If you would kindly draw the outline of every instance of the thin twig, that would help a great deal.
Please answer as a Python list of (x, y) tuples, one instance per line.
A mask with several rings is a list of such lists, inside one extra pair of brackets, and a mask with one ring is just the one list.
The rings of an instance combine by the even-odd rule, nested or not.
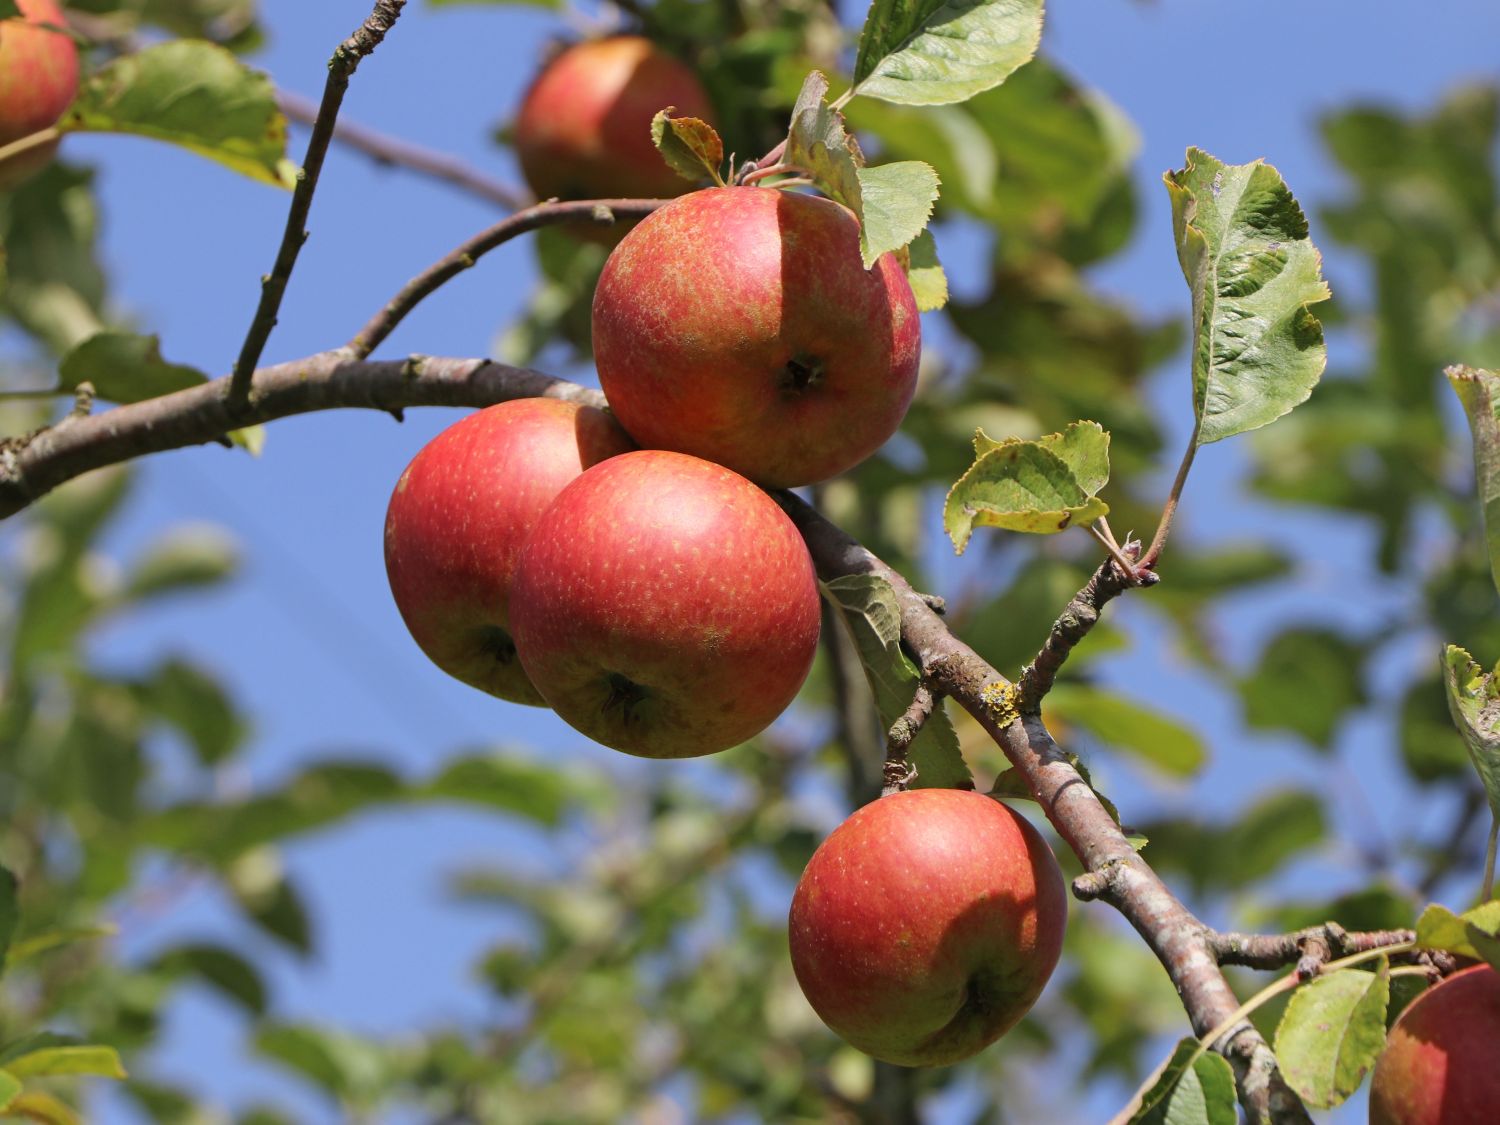
[(1495, 896), (1494, 887), (1497, 851), (1500, 846), (1500, 817), (1492, 814), (1491, 825), (1487, 842), (1479, 902), (1486, 902)]
[(1088, 525), (1087, 529), (1090, 533), (1105, 549), (1120, 570), (1125, 574), (1135, 577), (1137, 573), (1137, 568), (1134, 561), (1126, 556), (1106, 527), (1100, 527), (1097, 523)]
[(1141, 548), (1139, 542), (1131, 541), (1122, 548), (1126, 558), (1121, 564), (1111, 558), (1104, 561), (1060, 614), (1035, 660), (1023, 669), (1017, 684), (1016, 707), (1021, 715), (1039, 715), (1041, 702), (1053, 686), (1058, 672), (1074, 648), (1097, 625), (1103, 606), (1132, 586), (1153, 584), (1157, 577), (1152, 572), (1139, 570), (1132, 561)]
[(55, 127), (48, 127), (20, 138), (7, 144), (0, 145), (0, 164), (11, 158), (55, 142), (62, 136), (60, 130)]
[(1154, 569), (1157, 564), (1169, 534), (1186, 481), (1196, 455), (1200, 426), (1196, 422), (1162, 513), (1157, 529), (1149, 547), (1140, 561), (1141, 568)]
[[(493, 179), (454, 156), (407, 142), (345, 119), (339, 119), (335, 125), (333, 136), (335, 141), (363, 154), (382, 165), (399, 167), (439, 181), (508, 210), (516, 210), (528, 206), (531, 201), (525, 192)], [(319, 105), (299, 94), (281, 89), (276, 95), (279, 108), (288, 119), (303, 125), (315, 125), (319, 114)]]
[(1255, 935), (1227, 932), (1212, 933), (1207, 939), (1220, 965), (1240, 966), (1260, 970), (1269, 970), (1295, 964), (1305, 979), (1315, 975), (1332, 959), (1411, 943), (1416, 938), (1413, 930), (1396, 930), (1349, 933), (1336, 923), (1331, 922), (1292, 933), (1273, 935)]
[(365, 325), (346, 346), (346, 351), (355, 359), (366, 359), (422, 300), (455, 276), (474, 266), (480, 257), (519, 235), (546, 225), (565, 222), (613, 223), (622, 218), (639, 218), (662, 206), (667, 200), (613, 199), (560, 202), (551, 200), (519, 211), (471, 238), (412, 280)]
[(905, 789), (914, 777), (915, 771), (909, 766), (908, 753), (911, 745), (932, 714), (936, 703), (934, 694), (925, 683), (919, 683), (915, 690), (913, 700), (901, 717), (892, 725), (887, 735), (883, 780), (882, 796), (888, 796)]
[(232, 412), (242, 411), (249, 402), (254, 372), (278, 317), (280, 306), (301, 248), (308, 236), (306, 225), (317, 183), (334, 132), (337, 116), (351, 77), (362, 60), (374, 51), (402, 13), (406, 0), (377, 0), (371, 14), (355, 32), (336, 49), (330, 61), (323, 96), (295, 188), (282, 241), (272, 271), (262, 279), (261, 299), (232, 372), (227, 401)]

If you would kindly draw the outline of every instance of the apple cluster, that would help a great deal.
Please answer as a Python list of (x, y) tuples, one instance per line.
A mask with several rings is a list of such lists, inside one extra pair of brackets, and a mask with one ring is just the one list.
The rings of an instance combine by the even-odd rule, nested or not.
[[(637, 756), (680, 759), (720, 751), (757, 735), (793, 701), (811, 667), (820, 634), (819, 587), (798, 530), (767, 490), (811, 485), (850, 469), (877, 450), (899, 427), (915, 391), (920, 350), (919, 313), (902, 264), (890, 253), (865, 268), (855, 215), (830, 199), (767, 187), (738, 186), (703, 189), (673, 199), (629, 231), (607, 257), (592, 304), (595, 361), (609, 410), (544, 398), (503, 403), (466, 417), (423, 448), (399, 479), (386, 516), (385, 549), (392, 594), (416, 642), (437, 665), (464, 682), (504, 699), (547, 706), (590, 739)], [(898, 793), (860, 809), (818, 848), (795, 892), (791, 915), (792, 964), (809, 1002), (832, 1029), (869, 1054), (908, 1066), (946, 1065), (975, 1053), (1014, 1025), (1038, 997), (1059, 956), (1067, 909), (1058, 865), (1037, 831), (1002, 803), (974, 792), (924, 789)], [(579, 45), (554, 58), (527, 94), (514, 134), (525, 172), (539, 194), (602, 196), (676, 189), (641, 160), (652, 115), (666, 104), (709, 112), (693, 74), (644, 40), (626, 37)]]

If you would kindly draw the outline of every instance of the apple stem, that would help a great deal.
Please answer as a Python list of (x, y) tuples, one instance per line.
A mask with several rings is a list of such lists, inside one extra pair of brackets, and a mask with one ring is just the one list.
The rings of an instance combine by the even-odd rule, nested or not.
[(19, 155), (44, 146), (58, 140), (63, 133), (56, 127), (50, 127), (22, 137), (8, 144), (0, 145), (0, 164), (14, 156)]
[(1481, 903), (1490, 901), (1495, 895), (1495, 874), (1497, 849), (1500, 845), (1500, 816), (1493, 815), (1487, 844), (1480, 896)]
[(805, 178), (812, 174), (798, 165), (786, 163), (777, 163), (766, 167), (758, 167), (748, 173), (742, 174), (739, 180), (740, 185), (747, 186), (753, 184), (762, 179), (777, 175), (791, 175), (795, 174)]

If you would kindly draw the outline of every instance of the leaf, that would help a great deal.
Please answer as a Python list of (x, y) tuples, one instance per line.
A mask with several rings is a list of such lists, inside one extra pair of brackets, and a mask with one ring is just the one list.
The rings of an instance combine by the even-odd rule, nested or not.
[(784, 160), (806, 170), (824, 192), (853, 211), (860, 224), (861, 253), (867, 269), (884, 253), (900, 249), (917, 237), (925, 228), (938, 195), (938, 173), (921, 161), (905, 161), (868, 169), (856, 140), (847, 132), (842, 114), (826, 103), (828, 80), (818, 71), (808, 74), (794, 107)]
[(1467, 415), (1472, 435), (1476, 475), (1476, 486), (1483, 513), (1491, 571), (1496, 587), (1500, 590), (1500, 376), (1488, 370), (1456, 366), (1445, 372)]
[[(893, 586), (877, 575), (845, 575), (824, 584), (824, 590), (843, 617), (855, 643), (883, 726), (888, 729), (909, 707), (920, 679), (918, 669), (900, 648), (900, 612)], [(972, 788), (972, 779), (950, 719), (939, 702), (909, 748), (908, 761), (917, 771), (913, 788)]]
[[(17, 1095), (21, 1093), (23, 1086), (22, 1082), (8, 1071), (0, 1070), (0, 1112), (7, 1108)], [(4, 17), (4, 12), (0, 10), (0, 17)]]
[(1132, 754), (1171, 776), (1185, 778), (1195, 776), (1207, 762), (1207, 752), (1201, 737), (1193, 730), (1172, 718), (1113, 692), (1075, 684), (1059, 684), (1048, 694), (1044, 706), (1046, 713), (1085, 730), (1108, 748)]
[(935, 311), (942, 308), (947, 302), (949, 294), (947, 278), (937, 256), (935, 241), (930, 231), (924, 230), (906, 248), (905, 268), (919, 311)]
[(240, 748), (249, 733), (249, 725), (219, 681), (202, 668), (182, 658), (169, 658), (135, 688), (137, 696), (152, 715), (180, 732), (191, 746), (199, 763), (205, 766), (214, 766), (226, 760)]
[(14, 1098), (6, 1108), (9, 1116), (46, 1125), (84, 1125), (83, 1120), (72, 1107), (50, 1093), (39, 1089), (34, 1089), (22, 1093)]
[(1486, 674), (1464, 649), (1449, 644), (1444, 652), (1443, 673), (1450, 713), (1463, 739), (1471, 760), (1483, 783), (1493, 815), (1500, 820), (1500, 674), (1500, 668)]
[(9, 950), (9, 961), (13, 963), (36, 956), (54, 949), (81, 941), (113, 937), (118, 931), (116, 926), (106, 924), (102, 925), (66, 927), (45, 931), (14, 943)]
[(0, 1066), (16, 1078), (85, 1075), (122, 1079), (128, 1077), (115, 1050), (106, 1046), (83, 1044), (72, 1038), (44, 1032), (24, 1037), (0, 1048)]
[(1341, 635), (1325, 629), (1295, 628), (1280, 633), (1266, 646), (1254, 671), (1240, 685), (1248, 724), (1254, 728), (1291, 730), (1325, 751), (1330, 750), (1339, 725), (1347, 712), (1361, 705), (1366, 697), (1360, 677), (1365, 648)]
[(170, 363), (162, 359), (159, 337), (106, 330), (97, 333), (77, 345), (63, 358), (59, 373), (61, 388), (72, 391), (85, 381), (91, 383), (99, 396), (120, 403), (132, 403), (181, 390), (207, 381), (209, 377), (194, 368)]
[(688, 181), (696, 183), (707, 177), (722, 186), (723, 182), (720, 172), (724, 157), (723, 143), (719, 135), (709, 123), (695, 117), (673, 118), (667, 109), (654, 115), (651, 126), (651, 138), (666, 163), (676, 172)]
[(861, 250), (865, 267), (870, 269), (883, 254), (906, 246), (924, 232), (939, 194), (939, 179), (934, 169), (920, 161), (902, 161), (878, 166), (856, 169), (861, 191)]
[(240, 558), (235, 543), (223, 529), (212, 525), (172, 528), (153, 543), (131, 568), (123, 593), (125, 599), (132, 602), (187, 589), (216, 585), (232, 577), (238, 569)]
[(1416, 943), (1418, 948), (1444, 950), (1458, 955), (1487, 961), (1500, 973), (1500, 900), (1490, 900), (1459, 916), (1439, 904), (1431, 904), (1423, 912), (1416, 923)]
[(1385, 1046), (1386, 1012), (1390, 996), (1389, 964), (1384, 955), (1377, 960), (1374, 973), (1347, 969), (1319, 977), (1293, 991), (1276, 1032), (1274, 1048), (1284, 1076), (1306, 1103), (1319, 1108), (1331, 1108), (1344, 1102), (1359, 1086)]
[(237, 1003), (252, 1016), (265, 1015), (267, 998), (265, 986), (257, 969), (237, 953), (223, 947), (206, 944), (191, 944), (171, 949), (156, 959), (155, 967), (167, 974), (196, 976), (229, 999)]
[(467, 802), (521, 815), (547, 826), (556, 826), (566, 811), (585, 800), (598, 803), (605, 795), (601, 787), (589, 780), (559, 769), (509, 753), (493, 752), (451, 761), (424, 787), (423, 794), (432, 798)]
[(1065, 431), (1032, 441), (1013, 439), (998, 442), (977, 430), (974, 440), (976, 461), (949, 491), (944, 510), (944, 525), (958, 553), (962, 554), (976, 526), (991, 526), (1022, 532), (1048, 534), (1059, 532), (1076, 523), (1087, 523), (1108, 513), (1108, 506), (1094, 494), (1108, 481), (1109, 434), (1095, 422), (1071, 423)]
[(93, 174), (56, 161), (10, 193), (0, 192), (0, 243), (5, 249), (5, 288), (0, 294), (5, 310), (30, 334), (43, 342), (54, 354), (61, 355), (103, 327), (104, 279), (96, 257), (97, 209), (93, 191)]
[(0, 866), (0, 976), (4, 973), (8, 957), (12, 956), (11, 943), (19, 921), (18, 893), (19, 885), (13, 873), (6, 868)]
[(179, 40), (156, 45), (115, 59), (89, 76), (59, 125), (64, 131), (112, 132), (139, 135), (177, 144), (259, 181), (285, 188), (294, 186), (299, 172), (285, 156), (287, 125), (276, 104), (274, 87), (267, 75), (247, 67), (225, 48), (203, 41)]
[(381, 1058), (374, 1047), (350, 1036), (299, 1025), (273, 1025), (262, 1028), (255, 1037), (255, 1047), (260, 1054), (283, 1063), (328, 1092), (343, 1099), (356, 1100), (377, 1085), (383, 1067)]
[(1179, 1042), (1157, 1079), (1142, 1096), (1139, 1108), (1128, 1119), (1131, 1125), (1236, 1125), (1238, 1114), (1233, 1072), (1227, 1061), (1218, 1055), (1201, 1049), (1197, 1039), (1185, 1038)]
[(860, 37), (854, 75), (853, 93), (905, 105), (937, 105), (963, 101), (1000, 83), (1035, 55), (1042, 30), (1043, 0), (874, 0)]
[(1307, 400), (1327, 361), (1321, 324), (1307, 308), (1331, 296), (1320, 274), (1321, 256), (1309, 239), (1305, 216), (1276, 169), (1261, 162), (1232, 166), (1192, 147), (1184, 169), (1164, 175), (1171, 201), (1180, 262), (1191, 291), (1195, 342), (1192, 371), (1199, 446), (1264, 426)]

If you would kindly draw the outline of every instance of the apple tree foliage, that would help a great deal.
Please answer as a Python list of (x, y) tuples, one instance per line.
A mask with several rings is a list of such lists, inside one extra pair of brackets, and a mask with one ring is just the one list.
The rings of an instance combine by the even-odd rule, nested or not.
[[(1288, 1081), (1310, 1108), (1336, 1105), (1355, 1092), (1378, 1056), (1387, 1024), (1425, 981), (1394, 955), (1431, 949), (1500, 966), (1492, 826), (1500, 816), (1500, 543), (1500, 209), (1495, 164), (1500, 88), (1468, 87), (1410, 116), (1370, 103), (1326, 113), (1321, 138), (1345, 185), (1335, 197), (1299, 203), (1271, 163), (1229, 163), (1194, 147), (1155, 196), (1137, 189), (1134, 128), (1116, 106), (1040, 52), (1040, 0), (876, 0), (862, 29), (842, 28), (820, 0), (626, 4), (627, 19), (700, 70), (717, 109), (718, 130), (663, 115), (653, 129), (665, 158), (688, 178), (724, 178), (762, 151), (860, 214), (865, 257), (898, 251), (932, 319), (923, 385), (893, 448), (813, 492), (821, 510), (925, 591), (941, 573), (951, 628), (1001, 671), (1019, 673), (1102, 555), (1085, 527), (1157, 527), (1169, 428), (1143, 391), (1165, 363), (1180, 369), (1187, 470), (1198, 447), (1244, 433), (1244, 488), (1313, 528), (1301, 542), (1173, 538), (1138, 616), (1110, 614), (1074, 653), (1044, 705), (1046, 721), (1119, 802), (1143, 857), (1204, 915), (1248, 930), (1415, 930), (1411, 940), (1335, 959), (1314, 980), (1235, 978)], [(177, 654), (123, 670), (98, 660), (91, 641), (107, 625), (234, 579), (241, 552), (219, 532), (184, 528), (121, 560), (101, 545), (136, 484), (128, 467), (75, 480), (11, 519), (0, 561), (0, 968), (0, 1111), (43, 1121), (76, 1121), (92, 1075), (116, 1080), (147, 1120), (203, 1121), (212, 1079), (159, 1072), (149, 1059), (175, 995), (208, 988), (242, 1012), (253, 1050), (367, 1120), (411, 1108), (432, 1121), (614, 1121), (651, 1114), (673, 1089), (697, 1119), (906, 1121), (943, 1090), (978, 1091), (989, 1121), (1074, 1120), (1091, 1083), (1138, 1089), (1121, 1119), (1225, 1124), (1237, 1118), (1230, 1066), (1194, 1035), (1157, 960), (1103, 907), (1075, 905), (1063, 964), (1033, 1014), (998, 1046), (949, 1071), (913, 1072), (875, 1064), (828, 1034), (801, 999), (786, 959), (785, 897), (829, 824), (829, 801), (847, 809), (879, 793), (884, 736), (919, 682), (888, 586), (871, 577), (827, 583), (826, 643), (793, 722), (720, 757), (711, 792), (659, 772), (555, 763), (519, 748), (458, 749), (418, 777), (355, 758), (319, 761), (271, 787), (224, 796), (215, 782), (256, 753), (252, 722), (221, 675)], [(496, 1012), (485, 1027), (430, 1025), (388, 1041), (284, 1018), (250, 941), (181, 943), (142, 963), (118, 957), (109, 936), (183, 880), (216, 885), (250, 931), (305, 959), (319, 948), (304, 886), (284, 858), (307, 833), (336, 831), (370, 809), (459, 802), (524, 826), (558, 862), (545, 872), (497, 861), (454, 874), (451, 895), (523, 919), (526, 939), (499, 941), (474, 969)], [(274, 88), (253, 66), (263, 32), (255, 0), (76, 0), (88, 75), (58, 129), (120, 132), (178, 145), (276, 189), (298, 182)], [(58, 377), (48, 394), (0, 396), (0, 477), (28, 434), (90, 398), (135, 403), (206, 380), (110, 297), (95, 238), (106, 200), (64, 145), (62, 160), (0, 199), (4, 322)], [(1229, 815), (1194, 812), (1193, 788), (1225, 745), (1182, 707), (1161, 708), (1115, 686), (1108, 668), (1131, 645), (1133, 662), (1177, 652), (1264, 737), (1239, 739), (1234, 752), (1254, 754), (1273, 737), (1316, 763), (1329, 784), (1249, 791)], [(1293, 595), (1318, 563), (1321, 520), (1359, 527), (1371, 546), (1348, 579), (1401, 591), (1358, 630), (1320, 620), (1285, 626), (1248, 657), (1224, 636), (1242, 600)], [(538, 283), (523, 318), (501, 328), (501, 358), (526, 365), (587, 359), (590, 295), (606, 250), (550, 227), (531, 235)], [(1169, 210), (1186, 289), (1179, 317), (1149, 319), (1095, 283), (1090, 268), (1121, 254), (1149, 208)], [(1005, 757), (968, 715), (940, 706), (911, 747), (919, 785), (1006, 784)], [(1362, 763), (1379, 756), (1445, 815), (1442, 830), (1399, 838), (1349, 829)], [(986, 259), (955, 297), (938, 263), (945, 236), (984, 240)], [(1329, 301), (1315, 241), (1368, 273), (1368, 290)], [(1289, 893), (1287, 876), (1333, 858), (1323, 894)], [(1326, 376), (1323, 325), (1361, 340)], [(237, 1108), (234, 1120), (263, 1125), (292, 1118), (272, 1104)], [(35, 386), (33, 369), (6, 362), (0, 392)], [(275, 434), (251, 427), (231, 437), (251, 453)], [(1181, 522), (1212, 496), (1188, 489)], [(1139, 778), (1175, 785), (1154, 799)]]

